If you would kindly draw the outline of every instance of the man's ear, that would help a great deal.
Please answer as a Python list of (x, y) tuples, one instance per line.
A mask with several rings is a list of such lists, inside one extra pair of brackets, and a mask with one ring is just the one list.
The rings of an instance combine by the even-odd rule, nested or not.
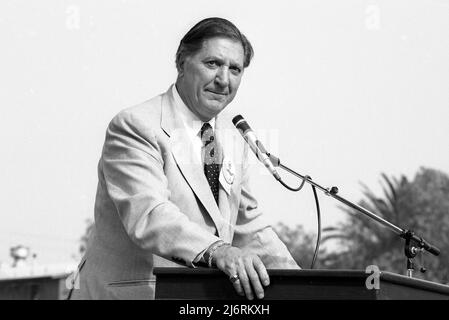
[(178, 73), (178, 77), (182, 77), (184, 75), (184, 71), (185, 59), (181, 59), (183, 60), (180, 60), (178, 66), (177, 65)]

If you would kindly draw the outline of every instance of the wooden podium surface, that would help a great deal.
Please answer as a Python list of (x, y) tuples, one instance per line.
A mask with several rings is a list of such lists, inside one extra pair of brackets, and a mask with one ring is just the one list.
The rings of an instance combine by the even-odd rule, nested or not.
[[(449, 286), (381, 271), (378, 277), (378, 288), (367, 289), (366, 282), (369, 274), (359, 270), (291, 270), (269, 269), (270, 284), (265, 290), (265, 300), (355, 300), (388, 300), (392, 299), (401, 300), (413, 300), (442, 299), (449, 300)], [(157, 277), (155, 299), (228, 300), (244, 300), (245, 298), (237, 295), (231, 283), (225, 274), (216, 269), (198, 268), (194, 269), (188, 268), (155, 268), (154, 273)]]

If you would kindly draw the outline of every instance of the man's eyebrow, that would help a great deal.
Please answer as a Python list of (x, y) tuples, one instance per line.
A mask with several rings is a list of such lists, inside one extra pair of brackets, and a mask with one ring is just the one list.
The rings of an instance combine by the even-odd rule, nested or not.
[(236, 67), (242, 70), (243, 69), (243, 65), (239, 63), (231, 63), (231, 64), (232, 67)]
[[(217, 56), (212, 55), (210, 56), (206, 56), (203, 60), (203, 61), (207, 61), (214, 60), (220, 63), (220, 64), (224, 64), (224, 59), (221, 58)], [(230, 66), (237, 67), (241, 69), (243, 69), (243, 64), (239, 64), (241, 63), (231, 61), (230, 64)]]
[(209, 60), (213, 60), (217, 61), (221, 63), (225, 62), (224, 61), (223, 59), (217, 56), (211, 55), (212, 56), (207, 56), (203, 59), (204, 61)]

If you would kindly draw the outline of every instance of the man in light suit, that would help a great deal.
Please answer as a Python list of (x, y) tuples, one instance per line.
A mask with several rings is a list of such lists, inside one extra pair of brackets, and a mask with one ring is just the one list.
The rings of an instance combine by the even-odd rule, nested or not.
[(250, 299), (263, 298), (264, 286), (270, 285), (266, 268), (299, 268), (284, 245), (263, 217), (249, 189), (247, 146), (231, 122), (231, 118), (222, 111), (235, 97), (241, 78), (253, 55), (253, 50), (249, 42), (231, 22), (218, 18), (210, 18), (197, 23), (181, 40), (176, 57), (178, 73), (177, 81), (167, 92), (136, 106), (123, 110), (109, 124), (98, 169), (99, 180), (95, 205), (95, 227), (88, 244), (87, 251), (76, 273), (76, 289), (71, 292), (71, 299), (154, 299), (155, 280), (152, 269), (160, 266), (217, 267), (229, 276), (237, 293)]

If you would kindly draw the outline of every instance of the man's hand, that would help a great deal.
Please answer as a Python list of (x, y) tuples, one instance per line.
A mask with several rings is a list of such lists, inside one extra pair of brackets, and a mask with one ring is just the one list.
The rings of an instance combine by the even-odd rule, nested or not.
[(230, 277), (237, 275), (239, 280), (233, 282), (234, 287), (238, 294), (242, 296), (245, 295), (251, 301), (254, 297), (254, 293), (261, 300), (264, 296), (264, 291), (263, 286), (268, 286), (270, 281), (268, 274), (264, 265), (260, 258), (255, 254), (249, 253), (236, 247), (228, 246), (221, 246), (214, 252), (213, 261), (217, 267)]

